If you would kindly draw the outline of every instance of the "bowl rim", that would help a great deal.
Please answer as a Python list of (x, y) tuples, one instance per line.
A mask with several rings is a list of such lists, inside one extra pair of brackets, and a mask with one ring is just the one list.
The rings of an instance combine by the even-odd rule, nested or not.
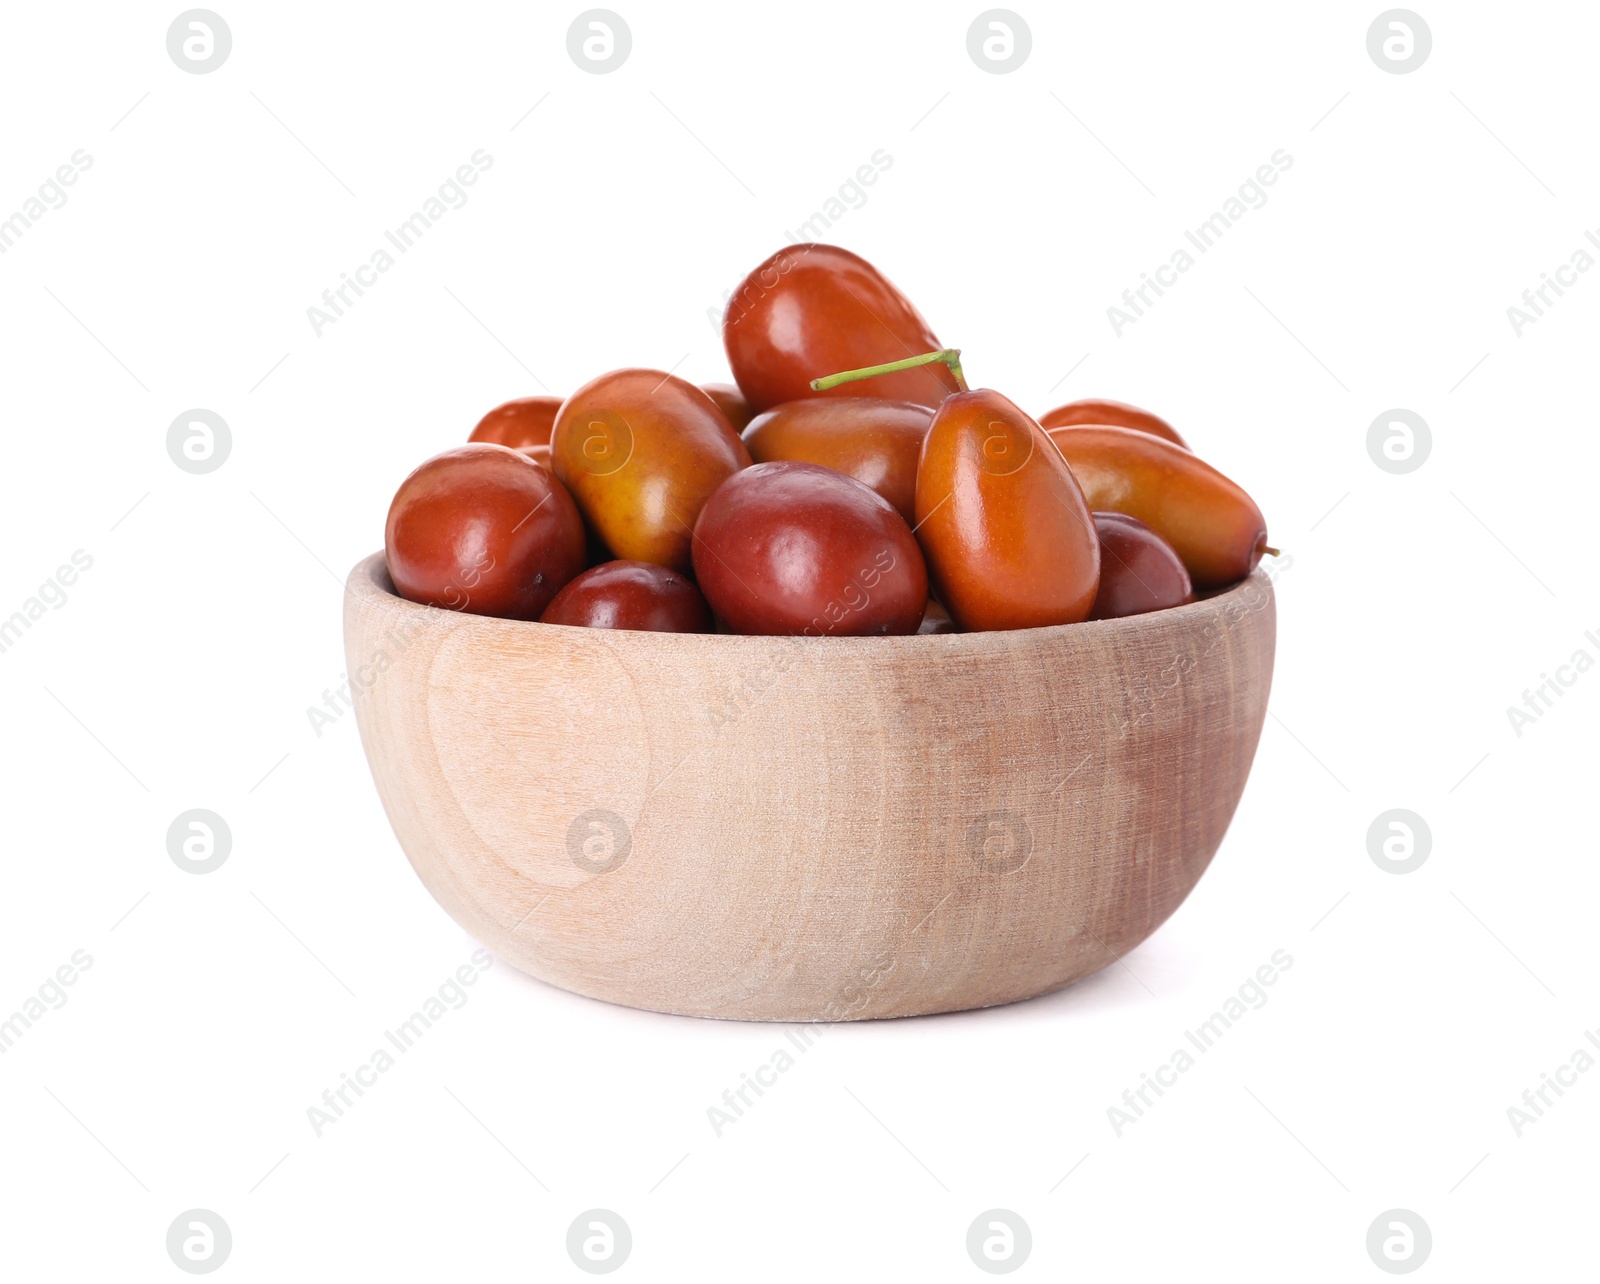
[(506, 636), (569, 635), (572, 641), (605, 639), (610, 645), (723, 647), (731, 650), (776, 644), (855, 649), (868, 648), (895, 653), (982, 651), (1020, 638), (1043, 643), (1085, 636), (1085, 631), (1128, 634), (1178, 629), (1200, 615), (1209, 616), (1254, 592), (1264, 592), (1268, 602), (1275, 602), (1274, 577), (1261, 562), (1243, 580), (1191, 603), (1126, 617), (1018, 629), (927, 634), (849, 636), (765, 635), (672, 632), (594, 628), (475, 614), (414, 602), (399, 595), (388, 573), (385, 550), (380, 549), (357, 562), (346, 579), (345, 596), (356, 602), (379, 600), (386, 610), (420, 621), (499, 632)]

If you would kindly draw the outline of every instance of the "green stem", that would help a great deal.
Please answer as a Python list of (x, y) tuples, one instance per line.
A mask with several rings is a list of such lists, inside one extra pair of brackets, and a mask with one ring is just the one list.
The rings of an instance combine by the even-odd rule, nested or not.
[(937, 351), (923, 354), (888, 363), (830, 374), (811, 381), (810, 386), (814, 391), (825, 391), (849, 382), (901, 371), (935, 363), (943, 363), (949, 367), (961, 391), (968, 391), (960, 363), (960, 349), (942, 349)]

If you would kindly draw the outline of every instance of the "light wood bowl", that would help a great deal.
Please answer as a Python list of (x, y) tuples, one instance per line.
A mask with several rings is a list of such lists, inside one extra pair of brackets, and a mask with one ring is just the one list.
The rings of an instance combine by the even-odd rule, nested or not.
[(1109, 965), (1148, 937), (1188, 895), (1216, 851), (1241, 796), (1265, 716), (1276, 638), (1273, 590), (1264, 572), (1205, 602), (1129, 619), (1008, 632), (913, 637), (812, 639), (619, 632), (500, 620), (415, 605), (395, 595), (380, 552), (352, 570), (345, 603), (346, 650), (358, 725), (380, 796), (400, 843), (427, 889), (468, 932), (532, 976), (583, 995), (660, 1012), (738, 1019), (800, 1021), (903, 1016), (1002, 1004), (1055, 990)]

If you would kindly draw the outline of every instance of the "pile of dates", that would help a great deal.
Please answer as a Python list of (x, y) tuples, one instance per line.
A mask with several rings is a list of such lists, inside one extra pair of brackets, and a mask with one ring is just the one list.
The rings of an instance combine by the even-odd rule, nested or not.
[(842, 248), (810, 243), (782, 249), (751, 272), (729, 302), (722, 332), (735, 385), (695, 385), (662, 370), (628, 368), (601, 375), (566, 397), (524, 397), (490, 411), (463, 444), (429, 459), (402, 482), (387, 516), (385, 548), (392, 584), (409, 601), (492, 616), (598, 628), (828, 637), (1017, 629), (1127, 616), (1180, 605), (1246, 578), (1268, 547), (1263, 514), (1242, 488), (1196, 457), (1176, 430), (1158, 416), (1112, 400), (1073, 401), (1035, 419), (998, 392), (966, 387), (957, 351), (943, 348), (912, 304), (869, 263)]

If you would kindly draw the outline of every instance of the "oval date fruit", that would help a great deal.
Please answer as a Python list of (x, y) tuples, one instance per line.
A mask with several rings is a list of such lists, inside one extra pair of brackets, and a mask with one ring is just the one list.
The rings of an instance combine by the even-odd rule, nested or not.
[(1082, 425), (1117, 426), (1146, 432), (1188, 449), (1188, 444), (1169, 423), (1157, 415), (1126, 403), (1104, 399), (1083, 399), (1059, 406), (1042, 416), (1039, 422), (1047, 431), (1062, 427)]
[(552, 474), (515, 450), (489, 443), (471, 443), (443, 452), (424, 463), (403, 481), (392, 502), (386, 522), (385, 549), (389, 574), (401, 596), (418, 603), (502, 618), (537, 619), (558, 591), (585, 566), (585, 535), (579, 512), (568, 492)]
[(553, 472), (568, 486), (597, 535), (618, 559), (654, 562), (681, 571), (690, 570), (692, 532), (703, 502), (730, 476), (752, 462), (742, 442), (710, 397), (696, 386), (663, 371), (632, 368), (607, 373), (579, 388), (562, 404), (550, 442)]
[(1189, 603), (1195, 600), (1190, 577), (1180, 558), (1162, 538), (1139, 520), (1117, 512), (1094, 512), (1093, 518), (1101, 545), (1101, 570), (1099, 588), (1089, 619), (1121, 618)]
[(816, 637), (914, 633), (920, 625), (929, 591), (924, 558), (907, 524), (887, 501), (863, 484), (830, 469), (808, 463), (779, 461), (755, 465), (727, 480), (705, 505), (695, 529), (694, 566), (701, 588), (718, 617), (733, 631), (745, 634), (802, 634)]
[(589, 569), (570, 581), (556, 596), (540, 618), (543, 623), (608, 629), (692, 633), (711, 632), (711, 613), (699, 589), (688, 578), (655, 563), (632, 561), (610, 561)]
[(786, 401), (835, 396), (903, 399), (933, 406), (960, 387), (947, 366), (937, 364), (876, 376), (819, 393), (812, 390), (809, 381), (826, 375), (894, 361), (943, 347), (911, 302), (866, 260), (836, 246), (798, 243), (777, 252), (751, 272), (728, 301), (722, 332), (731, 370), (750, 405), (758, 413)]
[(561, 398), (549, 396), (531, 396), (506, 402), (487, 413), (469, 435), (469, 441), (501, 444), (515, 449), (548, 444), (555, 417), (562, 403)]
[(742, 393), (735, 385), (717, 382), (701, 385), (702, 389), (722, 411), (736, 433), (741, 433), (751, 420), (754, 412)]
[(1180, 557), (1197, 589), (1222, 587), (1238, 582), (1250, 573), (1266, 548), (1266, 524), (1259, 508), (1240, 486), (1184, 449), (1147, 433), (1125, 428), (1084, 426), (1055, 430), (1051, 435), (1093, 509), (1115, 511), (1137, 518), (1161, 536)]
[(755, 463), (789, 460), (823, 465), (857, 479), (887, 499), (908, 522), (914, 521), (915, 481), (921, 446), (932, 420), (933, 410), (915, 403), (867, 397), (817, 398), (782, 403), (756, 417), (744, 431), (744, 441)]
[(939, 599), (962, 630), (1015, 629), (1077, 622), (1086, 619), (1095, 599), (1100, 571), (1099, 541), (1080, 488), (1043, 429), (1005, 397), (987, 389), (951, 395), (939, 408), (923, 446), (916, 487), (917, 532), (927, 556)]

